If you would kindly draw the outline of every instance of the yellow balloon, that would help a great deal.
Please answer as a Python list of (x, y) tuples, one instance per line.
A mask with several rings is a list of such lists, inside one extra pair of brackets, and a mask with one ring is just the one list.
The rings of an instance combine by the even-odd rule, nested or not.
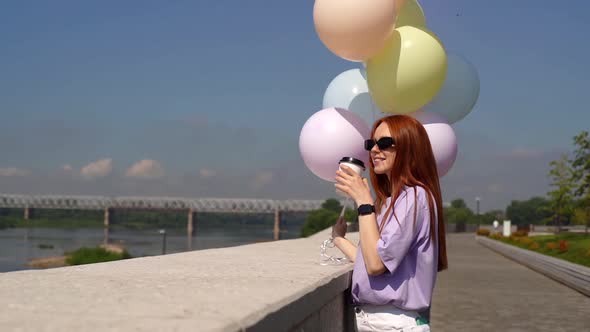
[(446, 77), (447, 67), (447, 60), (446, 53), (441, 43), (435, 35), (430, 31), (409, 26), (396, 28), (381, 51), (367, 62), (367, 79), (370, 93), (373, 99), (382, 112), (400, 114), (408, 114), (421, 108), (433, 99), (442, 87)]
[(426, 26), (426, 21), (423, 10), (419, 4), (417, 0), (406, 0), (398, 14), (395, 26), (397, 27), (408, 26), (412, 26), (421, 28)]

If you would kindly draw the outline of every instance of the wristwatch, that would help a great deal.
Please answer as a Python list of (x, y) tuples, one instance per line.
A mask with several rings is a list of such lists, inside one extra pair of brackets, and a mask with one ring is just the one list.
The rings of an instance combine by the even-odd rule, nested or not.
[(375, 208), (374, 205), (368, 204), (361, 204), (357, 209), (358, 214), (359, 216), (368, 215), (375, 212)]

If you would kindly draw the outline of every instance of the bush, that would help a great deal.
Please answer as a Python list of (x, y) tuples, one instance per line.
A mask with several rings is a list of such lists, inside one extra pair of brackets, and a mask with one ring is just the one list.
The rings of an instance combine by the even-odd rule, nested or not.
[(2, 218), (0, 218), (0, 229), (9, 228), (13, 228), (17, 226), (19, 219), (23, 219), (22, 218), (7, 216), (2, 216)]
[(569, 245), (567, 241), (565, 240), (559, 240), (559, 252), (563, 253), (568, 251), (569, 247)]
[(558, 243), (554, 242), (547, 242), (545, 246), (546, 249), (549, 250), (554, 250), (558, 248)]
[(491, 233), (490, 238), (497, 240), (501, 240), (503, 237), (501, 233), (497, 232), (492, 234)]
[(524, 237), (528, 236), (528, 231), (524, 230), (519, 230), (514, 232), (513, 231), (512, 236), (517, 237)]
[(527, 245), (527, 246), (533, 243), (534, 241), (534, 240), (528, 237), (522, 237), (521, 239), (520, 237), (518, 241), (522, 244)]
[(301, 233), (301, 237), (307, 237), (318, 232), (323, 230), (335, 224), (335, 223), (338, 218), (338, 213), (327, 209), (321, 209), (310, 212), (302, 228)]
[(123, 251), (123, 253), (116, 253), (108, 251), (103, 248), (91, 248), (83, 247), (73, 252), (68, 254), (69, 257), (65, 260), (68, 265), (75, 265), (90, 264), (94, 263), (112, 261), (131, 258), (131, 257), (127, 251)]
[(480, 229), (477, 230), (477, 235), (482, 236), (488, 236), (490, 235), (490, 231), (489, 230), (480, 228)]
[[(328, 199), (322, 204), (322, 208), (317, 210), (311, 211), (308, 215), (301, 229), (301, 236), (306, 237), (328, 228), (335, 224), (342, 209), (342, 206), (338, 200), (332, 199)], [(344, 220), (347, 222), (358, 223), (357, 213), (355, 209), (346, 208), (344, 215)], [(348, 231), (353, 231), (353, 228), (349, 228)]]
[(533, 241), (529, 246), (528, 248), (532, 250), (539, 250), (540, 248), (540, 247), (539, 243)]

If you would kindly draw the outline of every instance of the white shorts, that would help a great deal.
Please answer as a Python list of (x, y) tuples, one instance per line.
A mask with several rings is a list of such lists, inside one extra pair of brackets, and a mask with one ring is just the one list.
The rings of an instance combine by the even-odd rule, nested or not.
[(430, 331), (430, 325), (426, 324), (418, 325), (417, 318), (420, 316), (417, 311), (409, 311), (400, 309), (390, 305), (385, 306), (369, 305), (354, 306), (354, 310), (356, 318), (356, 331), (362, 332), (367, 331), (382, 331), (423, 332)]

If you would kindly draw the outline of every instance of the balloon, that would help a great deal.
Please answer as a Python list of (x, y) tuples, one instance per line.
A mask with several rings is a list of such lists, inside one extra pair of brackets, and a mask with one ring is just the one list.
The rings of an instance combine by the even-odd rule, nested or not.
[(320, 39), (328, 49), (337, 55), (347, 60), (354, 61), (363, 61), (377, 53), (385, 44), (394, 27), (396, 13), (394, 0), (316, 0), (314, 5), (313, 16), (316, 31)]
[(334, 107), (346, 109), (360, 116), (366, 123), (371, 128), (375, 120), (375, 115), (377, 108), (371, 98), (366, 80), (366, 72), (362, 69), (352, 69), (341, 73), (332, 80), (326, 90), (323, 99), (323, 109)]
[(395, 8), (398, 13), (399, 13), (404, 6), (407, 1), (408, 0), (394, 0), (395, 2)]
[(381, 111), (396, 114), (406, 114), (418, 110), (429, 102), (440, 90), (445, 79), (447, 67), (446, 53), (440, 42), (432, 32), (409, 26), (404, 26), (395, 29), (384, 48), (367, 62), (368, 86), (373, 99)]
[(395, 24), (396, 28), (404, 26), (412, 26), (422, 28), (426, 27), (426, 21), (423, 10), (419, 4), (417, 0), (404, 0), (405, 4), (397, 12), (398, 14), (397, 19)]
[(353, 157), (362, 161), (368, 166), (369, 153), (364, 148), (364, 140), (370, 136), (370, 129), (362, 119), (354, 113), (344, 109), (336, 108), (328, 108), (320, 111), (311, 116), (304, 125), (301, 131), (299, 141), (299, 147), (301, 155), (307, 167), (317, 176), (327, 181), (335, 182), (336, 171), (339, 169), (339, 162), (342, 157)]
[(430, 112), (418, 111), (408, 115), (415, 118), (422, 123), (428, 135), (437, 165), (439, 177), (442, 177), (448, 173), (452, 167), (456, 159), (458, 151), (457, 139), (453, 129), (440, 114)]
[(455, 54), (448, 54), (448, 69), (447, 76), (442, 88), (438, 94), (423, 110), (431, 112), (435, 112), (443, 115), (450, 124), (455, 123), (462, 119), (471, 112), (479, 97), (480, 85), (477, 69), (465, 59)]

